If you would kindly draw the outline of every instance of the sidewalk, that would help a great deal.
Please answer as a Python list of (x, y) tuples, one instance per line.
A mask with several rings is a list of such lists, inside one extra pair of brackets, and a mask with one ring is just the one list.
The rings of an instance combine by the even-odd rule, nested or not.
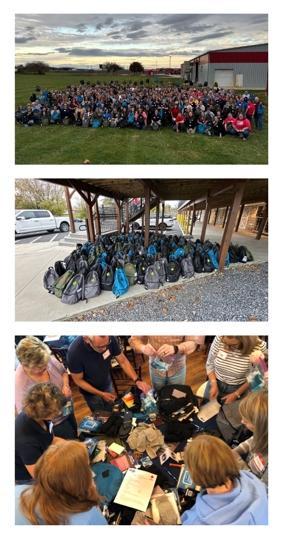
[[(112, 291), (104, 291), (97, 297), (70, 306), (63, 303), (53, 295), (48, 294), (43, 285), (43, 275), (49, 266), (54, 266), (55, 261), (62, 260), (71, 252), (72, 248), (65, 246), (60, 246), (56, 243), (33, 243), (15, 245), (15, 321), (56, 321), (68, 316), (74, 316), (115, 302), (115, 297)], [(268, 237), (264, 237), (260, 240), (254, 240), (255, 234), (242, 229), (239, 233), (234, 233), (232, 239), (233, 244), (243, 244), (247, 246), (253, 255), (255, 264), (268, 261)], [(220, 226), (208, 226), (206, 232), (206, 238), (213, 242), (220, 242), (224, 231)], [(143, 285), (138, 284), (129, 288), (128, 292), (121, 297), (123, 299), (151, 293), (146, 291)], [(193, 231), (193, 242), (200, 236), (202, 224), (197, 223)], [(201, 279), (208, 274), (195, 274), (191, 281)], [(242, 263), (232, 265), (224, 272), (229, 272), (229, 268), (233, 268)], [(165, 284), (164, 287), (171, 287), (175, 284)], [(179, 283), (183, 282), (182, 278)]]

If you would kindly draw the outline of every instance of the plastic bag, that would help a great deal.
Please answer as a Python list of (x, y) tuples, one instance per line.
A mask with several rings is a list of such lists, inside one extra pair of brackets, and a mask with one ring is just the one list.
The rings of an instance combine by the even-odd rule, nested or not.
[(266, 382), (264, 378), (265, 371), (266, 373), (267, 371), (267, 367), (264, 361), (264, 357), (260, 357), (257, 363), (252, 365), (247, 375), (247, 381), (249, 382), (250, 388), (252, 391), (256, 391), (266, 387)]

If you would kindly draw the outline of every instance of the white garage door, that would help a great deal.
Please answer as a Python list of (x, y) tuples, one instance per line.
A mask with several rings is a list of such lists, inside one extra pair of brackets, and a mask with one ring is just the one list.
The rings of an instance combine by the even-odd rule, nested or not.
[(214, 73), (214, 79), (218, 84), (218, 86), (228, 87), (233, 85), (233, 70), (217, 69), (219, 70), (216, 69)]

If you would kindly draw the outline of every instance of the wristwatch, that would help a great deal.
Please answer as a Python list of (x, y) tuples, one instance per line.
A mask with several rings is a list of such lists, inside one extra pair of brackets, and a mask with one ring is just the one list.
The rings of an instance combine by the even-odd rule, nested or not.
[(138, 381), (142, 381), (142, 379), (138, 377), (137, 379), (136, 377), (136, 380), (134, 380), (135, 385)]
[(174, 354), (177, 354), (179, 351), (179, 349), (177, 345), (173, 345), (174, 349)]
[(240, 400), (241, 396), (239, 393), (238, 395), (236, 391), (235, 393), (238, 400), (239, 398)]

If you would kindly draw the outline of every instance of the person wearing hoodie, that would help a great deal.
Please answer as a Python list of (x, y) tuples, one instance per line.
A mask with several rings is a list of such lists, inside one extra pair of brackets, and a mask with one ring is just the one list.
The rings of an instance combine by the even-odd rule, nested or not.
[(225, 442), (214, 436), (198, 435), (185, 447), (184, 458), (185, 464), (193, 482), (203, 488), (198, 495), (194, 506), (182, 514), (181, 519), (183, 525), (268, 525), (268, 503), (266, 487), (253, 473), (239, 470), (236, 457), (232, 450)]

